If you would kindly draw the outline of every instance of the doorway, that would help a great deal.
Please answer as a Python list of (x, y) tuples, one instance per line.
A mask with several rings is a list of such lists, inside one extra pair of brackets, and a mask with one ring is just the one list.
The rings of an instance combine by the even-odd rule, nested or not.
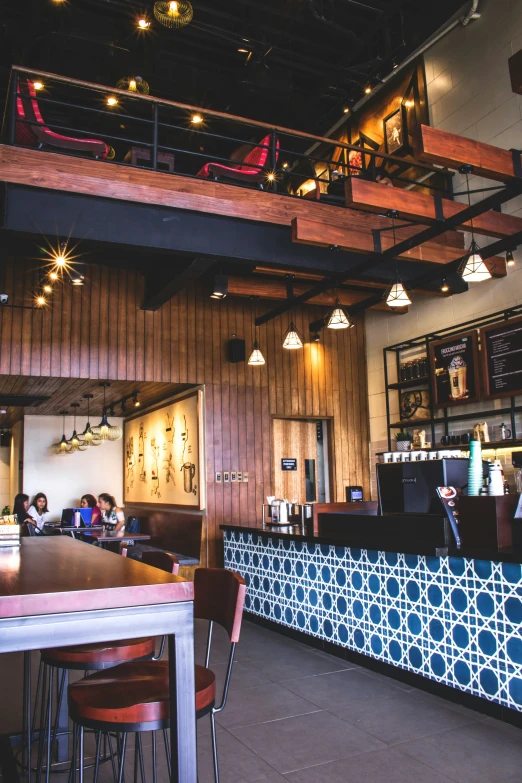
[(299, 503), (330, 502), (330, 480), (328, 440), (329, 426), (328, 420), (308, 419), (285, 419), (273, 418), (273, 492), (276, 498), (284, 498), (290, 501), (295, 500)]

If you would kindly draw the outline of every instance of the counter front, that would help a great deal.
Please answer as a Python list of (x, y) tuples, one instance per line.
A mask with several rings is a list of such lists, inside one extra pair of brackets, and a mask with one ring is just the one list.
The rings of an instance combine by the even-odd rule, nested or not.
[(247, 582), (246, 610), (254, 615), (401, 669), (522, 713), (522, 568), (515, 555), (479, 559), (462, 554), (447, 556), (389, 551), (384, 547), (364, 548), (333, 539), (331, 543), (308, 530), (304, 535), (298, 527), (281, 529), (223, 525), (225, 567), (238, 571)]

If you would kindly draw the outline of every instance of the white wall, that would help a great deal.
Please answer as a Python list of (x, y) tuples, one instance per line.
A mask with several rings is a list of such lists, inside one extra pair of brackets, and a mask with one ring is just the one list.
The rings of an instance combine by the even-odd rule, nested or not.
[[(480, 0), (479, 9), (482, 17), (465, 28), (458, 26), (424, 54), (432, 126), (506, 149), (522, 147), (522, 98), (511, 91), (508, 64), (508, 58), (522, 47), (522, 0)], [(416, 297), (407, 316), (370, 311), (366, 318), (371, 452), (372, 468), (375, 461), (375, 452), (387, 449), (386, 415), (383, 370), (383, 347), (517, 304), (522, 304), (522, 247), (515, 254), (517, 265), (508, 271), (508, 277), (471, 285), (468, 293), (446, 298)], [(503, 211), (522, 216), (522, 196), (502, 206)], [(469, 184), (473, 189), (497, 184), (478, 177), (472, 177)], [(391, 394), (392, 412), (398, 413), (398, 394)], [(461, 184), (461, 174), (454, 177), (455, 189)], [(372, 488), (375, 493), (375, 471), (372, 470)], [(488, 238), (478, 237), (480, 244), (488, 244)]]
[[(63, 456), (54, 455), (50, 448), (52, 444), (60, 441), (62, 434), (62, 416), (24, 416), (24, 458), (23, 491), (31, 497), (38, 492), (43, 492), (47, 495), (50, 513), (49, 519), (61, 518), (61, 509), (78, 505), (80, 498), (83, 494), (90, 493), (96, 497), (101, 492), (108, 492), (114, 495), (118, 504), (122, 504), (123, 472), (123, 438), (117, 441), (105, 443), (97, 447), (91, 447), (86, 451)], [(72, 431), (72, 417), (66, 417), (66, 434), (69, 438)], [(78, 419), (77, 426), (78, 431), (83, 430), (86, 422), (83, 417)], [(122, 426), (123, 420), (119, 418), (111, 418), (110, 422)]]
[(6, 447), (0, 447), (0, 513), (7, 504), (12, 509), (13, 500), (10, 495), (10, 446)]

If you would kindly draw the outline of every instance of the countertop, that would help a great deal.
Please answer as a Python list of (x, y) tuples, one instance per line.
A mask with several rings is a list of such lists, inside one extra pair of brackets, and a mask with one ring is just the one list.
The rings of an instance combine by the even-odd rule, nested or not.
[[(334, 535), (314, 534), (312, 520), (309, 520), (303, 529), (300, 523), (287, 526), (275, 526), (264, 524), (261, 521), (238, 525), (230, 524), (223, 524), (219, 526), (223, 530), (260, 534), (274, 538), (326, 545), (341, 546), (428, 556), (457, 557), (498, 562), (522, 563), (522, 551), (507, 549), (500, 551), (495, 550), (479, 551), (471, 547), (458, 549), (453, 547), (443, 546), (438, 547), (431, 544), (423, 544), (422, 541), (404, 545), (404, 541), (397, 545), (393, 545), (391, 537), (381, 543), (378, 539), (370, 534), (364, 536), (364, 532), (354, 535), (353, 531), (340, 529)], [(356, 515), (359, 517), (366, 516), (370, 519), (376, 519), (370, 515)], [(392, 522), (393, 517), (386, 517)]]

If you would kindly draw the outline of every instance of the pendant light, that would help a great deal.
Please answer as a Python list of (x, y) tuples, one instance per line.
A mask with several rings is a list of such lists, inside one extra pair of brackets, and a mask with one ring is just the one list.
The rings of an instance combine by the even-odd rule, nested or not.
[(79, 403), (74, 403), (70, 406), (74, 409), (74, 415), (73, 432), (71, 437), (69, 441), (70, 452), (73, 453), (79, 450), (80, 442), (76, 430), (76, 408), (79, 407)]
[(106, 390), (110, 385), (110, 383), (105, 382), (100, 384), (104, 390), (104, 396), (102, 418), (99, 425), (91, 428), (94, 437), (101, 440), (107, 440), (114, 441), (120, 439), (122, 436), (123, 432), (121, 427), (117, 425), (110, 425), (107, 418), (106, 405)]
[(95, 436), (92, 430), (90, 423), (90, 400), (94, 396), (91, 394), (85, 394), (83, 399), (87, 399), (87, 421), (86, 426), (83, 432), (79, 435), (79, 439), (85, 443), (86, 447), (93, 446), (97, 446), (102, 445), (103, 441), (99, 438)]
[(352, 328), (354, 325), (345, 309), (340, 303), (339, 298), (336, 298), (334, 306), (328, 318), (326, 326), (331, 329), (341, 329)]
[(69, 444), (65, 435), (65, 415), (67, 415), (67, 412), (62, 412), (59, 414), (63, 416), (62, 431), (63, 432), (61, 441), (52, 445), (51, 447), (55, 454), (62, 456), (70, 453), (70, 448)]
[[(465, 282), (481, 282), (491, 278), (491, 274), (484, 261), (480, 253), (480, 249), (475, 240), (474, 231), (473, 218), (470, 222), (471, 228), (471, 243), (467, 254), (459, 268), (459, 274)], [(469, 187), (469, 174), (473, 169), (471, 165), (467, 164), (460, 169), (460, 172), (465, 174), (466, 178), (466, 187), (468, 195), (468, 205), (471, 206), (471, 201)]]
[(299, 349), (303, 348), (303, 343), (298, 331), (294, 323), (290, 322), (283, 341), (282, 347), (290, 350)]
[[(404, 307), (412, 304), (411, 300), (407, 293), (398, 271), (398, 259), (395, 258), (396, 268), (395, 275), (390, 285), (383, 295), (387, 305), (393, 308), (396, 307)], [(393, 246), (396, 244), (395, 235), (395, 218), (397, 215), (397, 210), (392, 210), (389, 214), (392, 220)]]
[[(259, 344), (257, 340), (255, 340), (252, 346), (252, 350), (248, 360), (248, 365), (253, 366), (260, 366), (265, 364), (265, 359), (263, 355)], [(254, 329), (255, 327), (255, 320), (257, 320), (257, 301), (254, 304)]]
[(189, 24), (193, 17), (193, 9), (191, 3), (186, 0), (156, 0), (154, 7), (154, 16), (164, 26), (170, 28), (180, 28)]

